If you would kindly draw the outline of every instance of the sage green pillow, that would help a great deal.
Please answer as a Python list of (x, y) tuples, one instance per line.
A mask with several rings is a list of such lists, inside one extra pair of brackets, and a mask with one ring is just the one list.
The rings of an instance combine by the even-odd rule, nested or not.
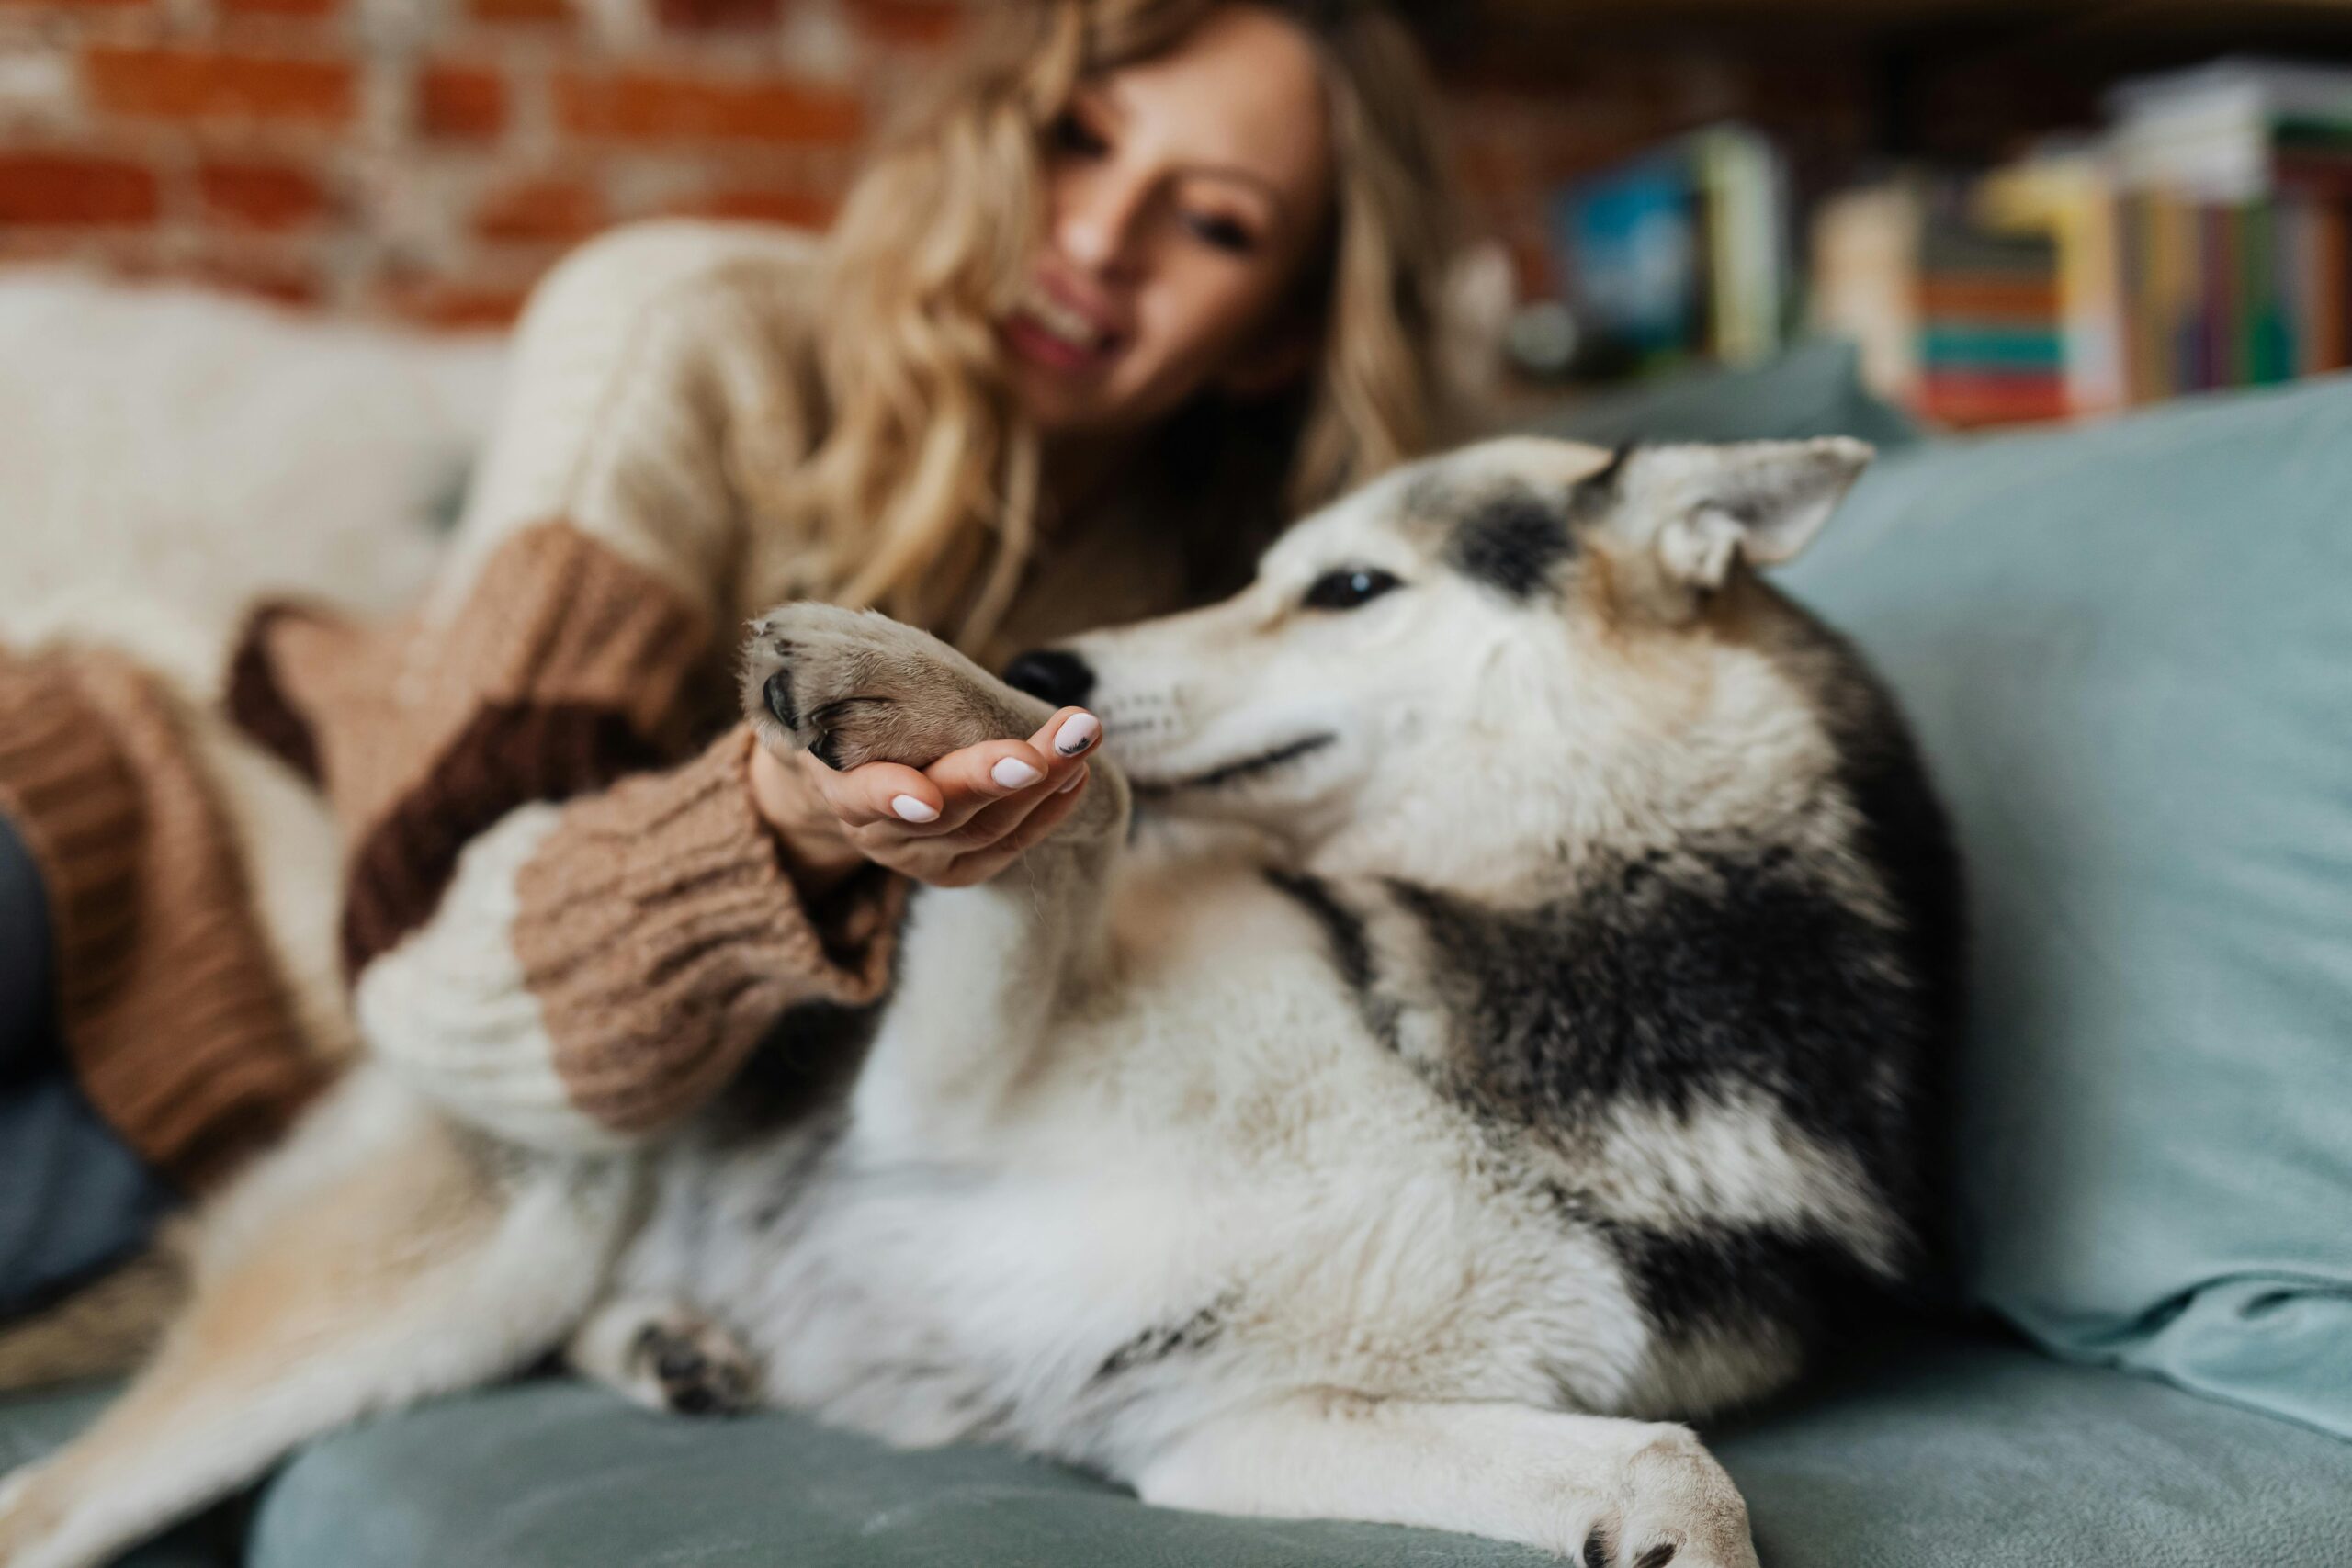
[(2292, 389), (2189, 402), (2095, 428), (1917, 446), (1874, 466), (1786, 583), (1860, 641), (1906, 705), (1953, 812), (1972, 880), (1973, 1014), (1956, 1103), (1967, 1287), (2046, 1348), (2072, 1359), (2117, 1364), (2352, 1438), (2352, 383), (2334, 378)]

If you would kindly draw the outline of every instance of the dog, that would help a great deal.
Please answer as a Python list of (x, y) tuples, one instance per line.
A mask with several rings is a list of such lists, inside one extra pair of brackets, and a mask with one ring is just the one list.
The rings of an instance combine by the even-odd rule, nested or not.
[(1956, 1013), (1958, 875), (1942, 815), (1896, 708), (1851, 649), (1758, 576), (1814, 536), (1870, 455), (1851, 440), (1597, 449), (1514, 437), (1402, 468), (1294, 527), (1231, 601), (1028, 655), (1012, 687), (933, 638), (871, 613), (793, 604), (752, 626), (744, 706), (769, 745), (918, 763), (1087, 703), (1105, 726), (1089, 788), (1063, 827), (986, 886), (921, 891), (909, 906), (893, 993), (868, 1015), (788, 1020), (781, 1032), (856, 1035), (841, 1083), (788, 1116), (752, 1080), (650, 1149), (597, 1157), (522, 1154), (457, 1127), (368, 1065), (206, 1220), (193, 1304), (146, 1371), (90, 1432), (0, 1492), (0, 1563), (79, 1568), (254, 1476), (298, 1441), (362, 1413), (502, 1377), (563, 1345), (575, 1366), (665, 1410), (787, 1404), (904, 1446), (993, 1439), (1097, 1471), (1170, 1507), (1420, 1525), (1525, 1542), (1594, 1566), (1754, 1568), (1744, 1501), (1686, 1422), (1784, 1386), (1826, 1325), (1928, 1267), (1935, 1081)]

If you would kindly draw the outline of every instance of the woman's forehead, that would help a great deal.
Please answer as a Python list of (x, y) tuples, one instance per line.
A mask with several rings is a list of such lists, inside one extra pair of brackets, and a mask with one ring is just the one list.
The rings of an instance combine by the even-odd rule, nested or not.
[(1234, 5), (1219, 7), (1170, 52), (1114, 70), (1098, 85), (1117, 112), (1149, 125), (1172, 159), (1206, 173), (1264, 185), (1284, 202), (1302, 201), (1321, 189), (1329, 166), (1329, 118), (1319, 62), (1310, 40), (1296, 26), (1259, 6)]

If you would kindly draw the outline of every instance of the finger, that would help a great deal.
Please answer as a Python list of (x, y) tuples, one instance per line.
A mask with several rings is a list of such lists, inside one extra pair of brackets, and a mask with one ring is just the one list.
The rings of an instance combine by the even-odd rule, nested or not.
[(990, 845), (967, 852), (953, 863), (953, 873), (960, 879), (967, 877), (973, 882), (987, 881), (1053, 833), (1082, 802), (1089, 773), (1081, 771), (1026, 812), (1025, 817)]
[(1099, 741), (1102, 728), (1097, 716), (1080, 707), (1065, 707), (1056, 712), (1032, 739), (1032, 745), (1057, 764), (1066, 766), (1068, 761), (1088, 755)]
[(1046, 786), (1054, 771), (1054, 761), (1046, 752), (1023, 739), (987, 741), (949, 754), (924, 770), (943, 800), (942, 829), (962, 829), (978, 814), (997, 805), (1030, 795), (1049, 793)]
[(1096, 716), (1081, 708), (1067, 707), (1057, 712), (1030, 739), (1030, 747), (1046, 759), (1046, 777), (1040, 783), (1024, 788), (997, 804), (987, 806), (967, 823), (959, 836), (979, 849), (1018, 828), (1036, 806), (1067, 786), (1088, 768), (1085, 759), (1098, 745), (1102, 728)]
[(838, 773), (824, 768), (818, 777), (818, 786), (828, 805), (845, 826), (854, 829), (888, 824), (918, 833), (934, 830), (944, 816), (945, 803), (940, 788), (921, 771), (892, 762), (870, 762)]
[(1082, 759), (1070, 759), (1059, 766), (1057, 778), (988, 807), (970, 819), (954, 837), (971, 852), (983, 852), (1020, 832), (1034, 814), (1063, 797), (1060, 793), (1075, 780), (1087, 776), (1088, 765)]

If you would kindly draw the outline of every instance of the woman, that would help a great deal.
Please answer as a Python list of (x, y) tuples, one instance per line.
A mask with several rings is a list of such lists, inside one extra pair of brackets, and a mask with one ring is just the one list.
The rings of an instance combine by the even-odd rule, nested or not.
[[(404, 623), (363, 628), (293, 605), (262, 610), (234, 660), (231, 706), (244, 730), (319, 784), (343, 837), (339, 956), (362, 1035), (451, 1114), (540, 1147), (605, 1147), (671, 1125), (729, 1079), (787, 1006), (870, 1001), (886, 981), (894, 910), (907, 878), (947, 886), (991, 876), (1075, 804), (1098, 727), (1080, 713), (917, 769), (779, 761), (722, 719), (740, 621), (789, 596), (876, 605), (993, 660), (1087, 626), (1171, 610), (1230, 588), (1283, 517), (1396, 462), (1433, 438), (1435, 297), (1450, 239), (1425, 90), (1402, 30), (1370, 5), (1064, 0), (1012, 7), (937, 96), (886, 143), (822, 245), (775, 231), (664, 224), (589, 245), (544, 283), (519, 329), (510, 401), (436, 592)], [(257, 805), (254, 758), (121, 661), (78, 656), (0, 664), (0, 702), (19, 732), (78, 739), (0, 752), (0, 810), (40, 874), (65, 1045), (90, 1101), (133, 1146), (175, 1175), (200, 1180), (277, 1133), (349, 1030), (305, 888), (332, 884), (281, 800)]]

